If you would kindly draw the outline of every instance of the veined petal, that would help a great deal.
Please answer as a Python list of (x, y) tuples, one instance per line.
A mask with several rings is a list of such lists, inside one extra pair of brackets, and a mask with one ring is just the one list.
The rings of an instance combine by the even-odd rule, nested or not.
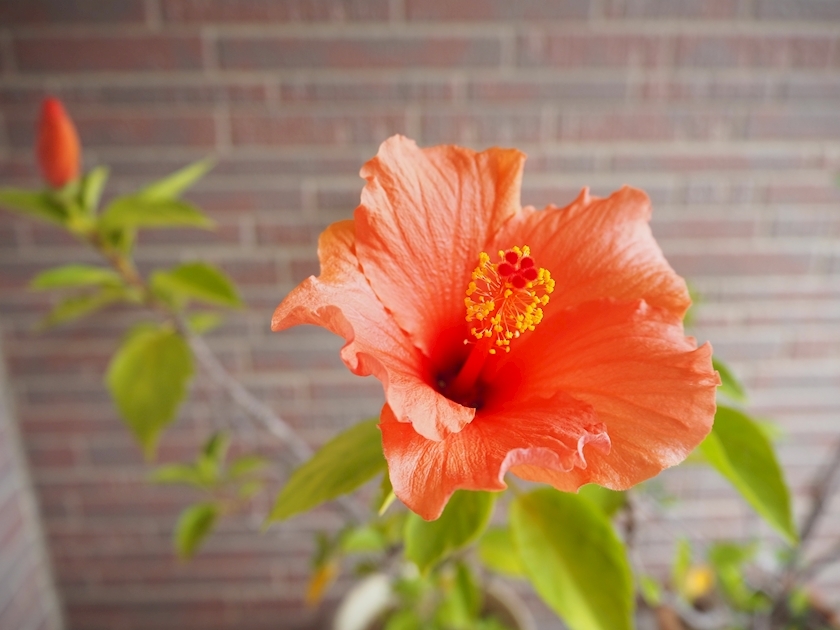
[(320, 325), (348, 341), (340, 353), (344, 363), (356, 374), (365, 376), (372, 374), (382, 381), (386, 397), (400, 421), (413, 423), (414, 430), (431, 440), (439, 440), (452, 431), (457, 431), (472, 420), (476, 411), (448, 400), (431, 386), (432, 373), (427, 360), (399, 327), (377, 298), (360, 269), (354, 251), (354, 221), (343, 221), (330, 225), (319, 240), (319, 257), (321, 261), (321, 276), (311, 277), (293, 290), (277, 308), (272, 319), (272, 330), (277, 331), (299, 324)]
[(620, 301), (644, 300), (652, 306), (669, 309), (676, 317), (682, 317), (691, 303), (685, 283), (673, 270), (665, 259), (650, 230), (651, 205), (648, 197), (643, 191), (629, 187), (624, 187), (606, 198), (591, 197), (585, 188), (573, 203), (562, 209), (551, 206), (540, 212), (528, 206), (505, 227), (498, 240), (499, 246), (505, 248), (509, 242), (522, 243), (530, 246), (534, 259), (551, 272), (556, 287), (546, 317), (559, 310), (596, 299), (611, 298)]
[(503, 224), (520, 210), (519, 197), (524, 154), (518, 151), (495, 148), (479, 153), (457, 146), (441, 146), (420, 150), (412, 140), (396, 135), (382, 144), (376, 157), (364, 165), (360, 174), (368, 181), (362, 193), (361, 205), (356, 209), (356, 251), (363, 270), (377, 296), (418, 347), (429, 357), (440, 346), (440, 336), (464, 320), (464, 293), (477, 258)]
[[(615, 489), (625, 489), (683, 460), (702, 440), (711, 428), (715, 410), (715, 391), (720, 381), (711, 364), (711, 346), (707, 343), (697, 349), (694, 339), (685, 337), (680, 319), (670, 311), (652, 307), (642, 301), (622, 302), (598, 300), (556, 313), (521, 342), (506, 364), (491, 378), (493, 396), (503, 400), (555, 395), (559, 390), (592, 406), (598, 420), (606, 426), (613, 447), (609, 455), (594, 452), (585, 471), (579, 471), (575, 484), (594, 482)], [(570, 477), (561, 478), (555, 472), (530, 470), (519, 474), (527, 478), (563, 487)]]
[(609, 439), (590, 406), (574, 399), (562, 392), (549, 399), (534, 398), (482, 411), (461, 432), (451, 434), (441, 441), (431, 441), (416, 433), (411, 426), (397, 421), (391, 408), (386, 404), (382, 413), (380, 426), (383, 436), (383, 447), (395, 494), (411, 509), (427, 520), (438, 518), (451, 494), (458, 489), (497, 491), (506, 488), (503, 477), (508, 470), (533, 465), (555, 471), (559, 476), (586, 465), (591, 452), (609, 452)]

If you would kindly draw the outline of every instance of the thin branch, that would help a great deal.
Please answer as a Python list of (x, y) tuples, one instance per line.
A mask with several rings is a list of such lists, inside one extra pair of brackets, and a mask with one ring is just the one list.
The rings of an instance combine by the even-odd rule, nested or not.
[(818, 480), (814, 483), (813, 498), (813, 502), (811, 510), (803, 525), (801, 535), (801, 543), (795, 559), (801, 555), (801, 549), (813, 533), (815, 526), (826, 507), (828, 500), (830, 496), (835, 477), (840, 469), (840, 440), (838, 440), (832, 458), (829, 463), (816, 479)]

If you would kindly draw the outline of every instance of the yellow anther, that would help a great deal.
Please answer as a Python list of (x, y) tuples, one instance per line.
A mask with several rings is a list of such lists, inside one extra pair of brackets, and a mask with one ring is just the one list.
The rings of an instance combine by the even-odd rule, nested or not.
[[(465, 299), (466, 321), (480, 323), (469, 330), (471, 336), (477, 339), (495, 337), (494, 346), (510, 351), (510, 340), (517, 338), (525, 331), (532, 331), (543, 319), (543, 307), (549, 303), (549, 294), (553, 292), (555, 284), (549, 271), (543, 268), (536, 268), (530, 256), (530, 248), (514, 246), (508, 250), (499, 251), (499, 261), (494, 263), (486, 252), (479, 253), (479, 264), (472, 272)], [(495, 348), (488, 351), (495, 355)]]

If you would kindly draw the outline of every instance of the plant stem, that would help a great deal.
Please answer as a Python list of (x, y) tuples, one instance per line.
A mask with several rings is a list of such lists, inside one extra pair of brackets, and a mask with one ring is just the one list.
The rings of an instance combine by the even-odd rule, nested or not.
[[(97, 235), (91, 235), (86, 240), (123, 278), (127, 283), (141, 291), (146, 305), (162, 312), (174, 321), (179, 331), (187, 340), (194, 355), (207, 375), (228, 394), (233, 401), (242, 408), (247, 415), (258, 422), (283, 443), (298, 464), (305, 462), (313, 455), (313, 451), (292, 427), (261, 401), (254, 396), (240, 383), (229, 374), (201, 336), (192, 332), (182, 314), (155, 297), (148, 285), (138, 271), (130, 258), (106, 246)], [(336, 501), (340, 508), (352, 522), (363, 522), (368, 518), (358, 505), (347, 497), (339, 497)]]

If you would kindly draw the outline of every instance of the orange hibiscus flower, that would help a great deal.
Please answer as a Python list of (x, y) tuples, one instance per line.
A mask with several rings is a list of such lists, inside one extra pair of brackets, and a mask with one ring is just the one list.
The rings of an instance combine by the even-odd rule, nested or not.
[(367, 181), (353, 219), (333, 224), (320, 237), (321, 276), (307, 278), (278, 307), (271, 322), (273, 331), (304, 323), (322, 326), (346, 339), (340, 357), (355, 375), (374, 375), (383, 382), (386, 401), (381, 416), (383, 446), (394, 491), (407, 506), (426, 519), (437, 518), (455, 489), (503, 490), (506, 472), (571, 492), (590, 482), (623, 490), (683, 460), (710, 430), (715, 410), (715, 390), (719, 380), (711, 365), (711, 348), (684, 336), (682, 318), (690, 302), (684, 281), (670, 268), (649, 231), (650, 201), (643, 192), (626, 187), (605, 199), (592, 198), (586, 189), (569, 207), (540, 210), (519, 205), (524, 156), (520, 151), (495, 148), (479, 153), (453, 145), (419, 149), (413, 141), (398, 136), (388, 139), (360, 173)]

